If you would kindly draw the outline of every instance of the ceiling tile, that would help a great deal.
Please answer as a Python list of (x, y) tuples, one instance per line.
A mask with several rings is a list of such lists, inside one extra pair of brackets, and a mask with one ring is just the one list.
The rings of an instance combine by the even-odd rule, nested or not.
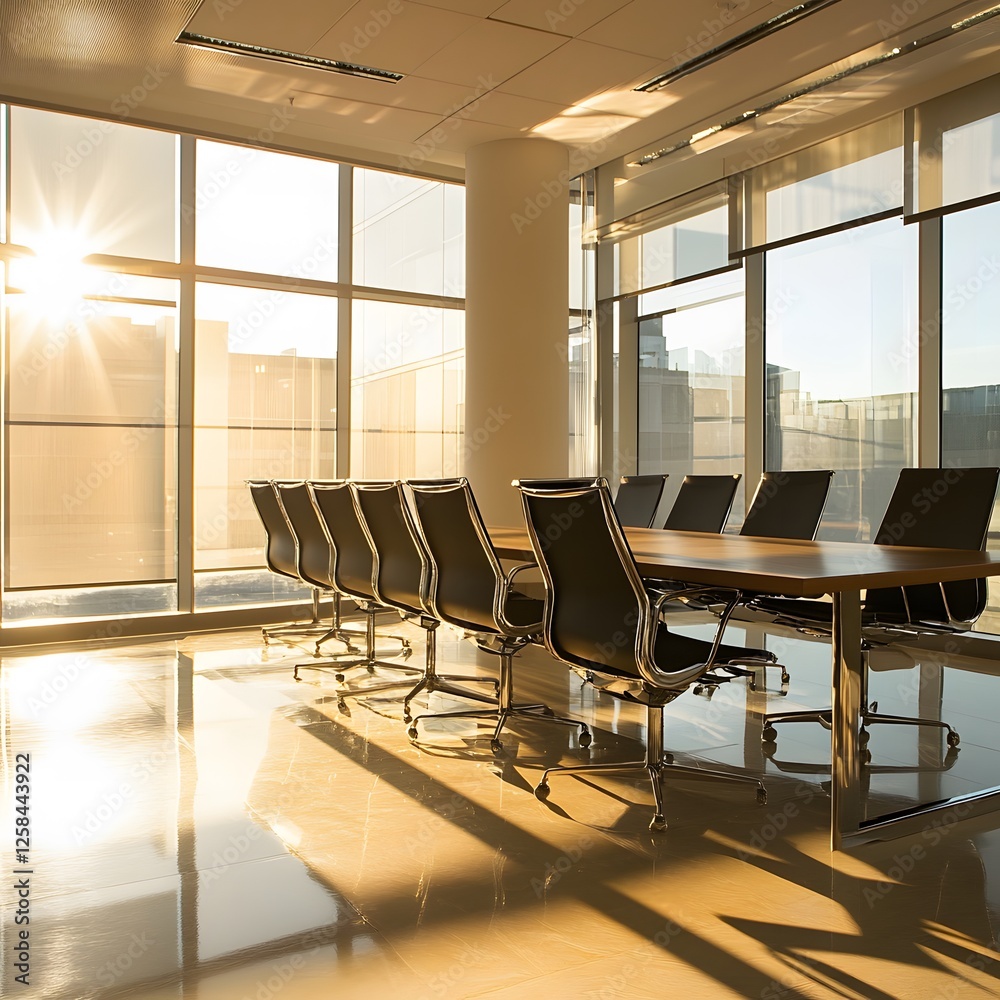
[(314, 74), (314, 78), (307, 81), (301, 81), (292, 94), (304, 93), (360, 101), (393, 107), (405, 107), (417, 111), (433, 113), (443, 117), (453, 114), (467, 105), (472, 97), (469, 88), (409, 75), (396, 84), (336, 74)]
[(476, 121), (522, 130), (529, 129), (562, 113), (564, 109), (562, 105), (511, 95), (497, 91), (493, 91), (462, 110), (457, 117), (466, 117)]
[(488, 141), (510, 138), (524, 138), (524, 134), (519, 130), (455, 117), (444, 121), (421, 137), (417, 144), (420, 149), (430, 142), (435, 150), (446, 150), (463, 153), (472, 147)]
[(481, 17), (485, 17), (504, 4), (504, 0), (415, 0), (424, 5), (455, 11)]
[(712, 0), (697, 0), (683, 4), (668, 4), (660, 0), (635, 0), (583, 33), (582, 38), (608, 46), (672, 61), (678, 64), (696, 56), (757, 24), (778, 12), (773, 9), (759, 15), (758, 11), (768, 6), (768, 0), (741, 0), (725, 12)]
[(189, 31), (213, 37), (302, 53), (306, 51), (344, 15), (355, 5), (356, 0), (285, 0), (278, 6), (271, 0), (210, 0), (202, 4), (186, 27)]
[(594, 44), (577, 39), (573, 39), (502, 85), (503, 92), (568, 105), (575, 105), (647, 73), (657, 63), (653, 59)]
[(436, 125), (441, 120), (438, 115), (330, 97), (319, 94), (308, 94), (302, 93), (296, 103), (304, 113), (320, 111), (326, 116), (330, 128), (335, 133), (342, 131), (346, 133), (369, 132), (373, 135), (412, 141)]
[(609, 15), (629, 4), (632, 0), (552, 0), (543, 4), (535, 0), (509, 0), (492, 13), (492, 19), (523, 25), (574, 37), (590, 28)]
[(482, 20), (419, 66), (417, 71), (421, 77), (470, 86), (482, 86), (486, 89), (492, 89), (565, 43), (565, 37), (524, 27)]
[(309, 50), (310, 54), (328, 58), (352, 61), (364, 65), (408, 74), (437, 51), (476, 23), (478, 19), (464, 14), (403, 0), (389, 0), (383, 7), (360, 2)]

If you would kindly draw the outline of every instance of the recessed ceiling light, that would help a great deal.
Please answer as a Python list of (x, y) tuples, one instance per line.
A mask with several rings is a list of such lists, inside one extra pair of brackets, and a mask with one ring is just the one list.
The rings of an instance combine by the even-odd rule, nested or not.
[(1000, 15), (1000, 3), (961, 21), (922, 37), (894, 47), (870, 58), (864, 59), (853, 65), (825, 76), (726, 121), (705, 128), (687, 138), (648, 153), (627, 164), (632, 167), (645, 166), (663, 157), (681, 150), (709, 136), (735, 127), (806, 95), (840, 81), (857, 73), (885, 63), (922, 48)]
[(640, 85), (633, 89), (643, 92), (653, 92), (697, 70), (713, 63), (724, 57), (801, 20), (806, 17), (840, 1), (838, 0), (807, 0), (775, 16), (719, 45), (709, 49)]
[(371, 67), (299, 53), (294, 53), (281, 50), (198, 34), (184, 30), (175, 40), (179, 43), (235, 55), (250, 56), (302, 67), (338, 73), (385, 82), (396, 83), (404, 78), (403, 74)]

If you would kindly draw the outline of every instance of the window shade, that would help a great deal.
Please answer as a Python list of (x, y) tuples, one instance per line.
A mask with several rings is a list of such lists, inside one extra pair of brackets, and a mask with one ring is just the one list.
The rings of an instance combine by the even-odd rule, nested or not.
[(903, 210), (903, 188), (902, 117), (897, 115), (759, 166), (742, 175), (742, 185), (736, 184), (743, 203), (733, 198), (735, 221), (743, 225), (732, 225), (730, 256), (737, 257), (777, 244), (784, 244), (853, 222), (880, 217)]
[(714, 272), (732, 265), (728, 255), (729, 236), (728, 192), (716, 183), (634, 215), (599, 231), (599, 240), (618, 244), (616, 294), (628, 294)]
[(906, 143), (907, 166), (906, 221), (943, 214), (957, 209), (1000, 199), (1000, 76), (995, 76), (919, 105), (908, 114), (907, 129), (913, 140)]

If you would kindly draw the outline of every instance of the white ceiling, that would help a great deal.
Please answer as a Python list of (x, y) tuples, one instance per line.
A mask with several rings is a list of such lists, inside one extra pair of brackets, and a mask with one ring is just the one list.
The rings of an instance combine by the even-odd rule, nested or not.
[[(637, 84), (793, 6), (795, 0), (303, 0), (19, 0), (0, 6), (0, 93), (7, 99), (264, 143), (362, 162), (460, 178), (467, 148), (492, 139), (543, 134), (578, 148), (595, 163), (681, 138), (803, 78), (889, 39), (909, 40), (991, 4), (924, 0), (913, 15), (903, 15), (899, 0), (843, 0), (650, 96), (633, 91)], [(358, 63), (405, 74), (397, 85), (183, 46), (174, 41), (184, 28), (199, 34)], [(940, 89), (1000, 71), (999, 17), (977, 33), (977, 48), (934, 63)], [(887, 93), (931, 80), (915, 71), (925, 54), (901, 58), (863, 100), (884, 101)], [(857, 108), (858, 93), (848, 102), (826, 101), (825, 118)]]

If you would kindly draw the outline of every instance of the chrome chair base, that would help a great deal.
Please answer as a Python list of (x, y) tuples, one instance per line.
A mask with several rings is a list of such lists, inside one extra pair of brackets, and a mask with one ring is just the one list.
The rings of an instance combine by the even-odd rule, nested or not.
[[(408, 737), (416, 742), (419, 736), (418, 723), (427, 719), (485, 719), (496, 718), (496, 724), (490, 742), (491, 753), (498, 756), (504, 751), (500, 734), (510, 720), (517, 718), (542, 720), (562, 725), (580, 728), (579, 740), (581, 747), (589, 747), (592, 741), (592, 735), (587, 724), (578, 720), (557, 716), (545, 704), (518, 704), (513, 702), (513, 679), (512, 658), (517, 651), (531, 641), (528, 637), (499, 638), (499, 649), (494, 649), (477, 640), (480, 650), (501, 657), (500, 679), (494, 681), (497, 689), (496, 707), (482, 710), (462, 710), (439, 713), (423, 713), (412, 718), (408, 730)], [(472, 678), (479, 681), (484, 678)]]
[(549, 779), (550, 774), (625, 773), (646, 772), (651, 781), (654, 797), (654, 814), (649, 826), (650, 831), (660, 832), (668, 828), (664, 815), (662, 780), (668, 773), (681, 774), (700, 779), (721, 782), (739, 782), (757, 785), (756, 800), (762, 806), (767, 800), (766, 790), (761, 780), (752, 776), (673, 763), (672, 755), (663, 751), (663, 708), (659, 706), (647, 706), (647, 735), (645, 759), (640, 761), (569, 765), (562, 765), (545, 769), (535, 789), (535, 796), (543, 800), (547, 798), (550, 790)]

